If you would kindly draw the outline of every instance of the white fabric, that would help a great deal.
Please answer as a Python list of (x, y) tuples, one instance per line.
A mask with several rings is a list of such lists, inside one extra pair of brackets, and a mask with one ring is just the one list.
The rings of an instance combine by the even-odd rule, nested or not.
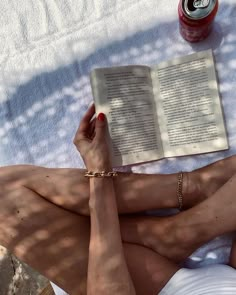
[[(89, 73), (92, 68), (97, 67), (130, 64), (145, 64), (152, 65), (168, 59), (205, 49), (212, 48), (214, 52), (224, 110), (229, 138), (230, 150), (228, 151), (158, 161), (129, 168), (136, 172), (153, 173), (167, 173), (182, 170), (191, 170), (232, 154), (236, 152), (235, 112), (236, 74), (236, 35), (235, 31), (236, 21), (236, 0), (221, 0), (214, 31), (208, 39), (198, 44), (191, 44), (182, 39), (178, 31), (177, 0), (65, 0), (0, 0), (0, 7), (0, 161), (0, 165), (28, 163), (50, 167), (83, 167), (83, 162), (71, 142), (81, 118), (92, 99), (89, 78)], [(219, 238), (199, 250), (186, 265), (193, 267), (218, 262), (227, 262), (230, 240)]]
[(55, 284), (51, 282), (51, 285), (53, 289), (55, 294), (58, 295), (69, 295), (66, 293), (56, 285)]
[(211, 266), (205, 267), (197, 269), (180, 269), (170, 280), (167, 284), (158, 295), (222, 295), (236, 295), (236, 282), (235, 278), (236, 274), (236, 270), (228, 266), (224, 265), (213, 265)]

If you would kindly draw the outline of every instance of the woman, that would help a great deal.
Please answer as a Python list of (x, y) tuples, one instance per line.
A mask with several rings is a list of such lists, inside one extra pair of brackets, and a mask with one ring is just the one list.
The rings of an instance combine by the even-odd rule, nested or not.
[[(96, 234), (101, 221), (97, 214), (101, 208), (96, 206), (104, 205), (103, 210), (107, 210), (106, 203), (95, 202), (101, 193), (101, 181), (111, 182), (106, 190), (110, 197), (101, 199), (115, 210), (111, 179), (96, 179), (90, 180), (84, 177), (85, 171), (77, 169), (52, 169), (30, 166), (13, 166), (0, 168), (0, 196), (1, 200), (0, 221), (0, 243), (14, 253), (21, 259), (36, 269), (63, 288), (70, 294), (86, 294), (90, 230), (90, 220), (88, 216), (91, 208), (94, 214), (93, 222)], [(232, 231), (236, 229), (234, 193), (235, 183), (233, 179), (236, 172), (236, 157), (231, 157), (190, 173), (184, 173), (183, 184), (183, 201), (184, 207), (189, 209), (175, 216), (166, 218), (130, 217), (120, 217), (120, 223), (125, 259), (123, 257), (117, 234), (117, 220), (114, 221), (116, 230), (110, 232), (113, 223), (103, 227), (103, 234), (107, 228), (109, 235), (113, 235), (117, 242), (115, 248), (109, 249), (118, 253), (119, 259), (114, 262), (112, 260), (114, 252), (110, 254), (115, 272), (121, 263), (122, 273), (122, 288), (130, 289), (133, 293), (132, 285), (125, 264), (126, 262), (137, 294), (157, 294), (168, 282), (174, 274), (179, 275), (179, 266), (175, 263), (183, 260), (196, 249), (207, 241), (223, 233)], [(142, 175), (119, 173), (118, 177), (112, 177), (119, 213), (133, 213), (150, 209), (179, 207), (179, 202), (176, 193), (178, 174), (164, 175)], [(104, 160), (108, 157), (105, 141), (106, 121), (91, 121), (95, 111), (93, 105), (87, 113), (81, 123), (75, 141), (79, 148), (89, 169), (101, 168), (96, 165), (110, 165)], [(90, 261), (89, 270), (89, 287), (96, 286), (97, 277), (93, 280), (93, 265)], [(90, 256), (95, 264), (97, 258), (91, 243)], [(117, 272), (109, 278), (119, 286), (120, 282), (116, 282)], [(106, 263), (104, 273), (110, 266), (110, 259), (105, 259)], [(231, 262), (235, 267), (235, 257), (233, 250)], [(98, 137), (94, 136), (94, 130), (95, 122), (97, 130)], [(115, 219), (117, 215), (113, 214), (109, 218)], [(89, 184), (92, 188), (91, 200)], [(106, 217), (110, 212), (105, 211)], [(93, 161), (96, 156), (97, 160)]]

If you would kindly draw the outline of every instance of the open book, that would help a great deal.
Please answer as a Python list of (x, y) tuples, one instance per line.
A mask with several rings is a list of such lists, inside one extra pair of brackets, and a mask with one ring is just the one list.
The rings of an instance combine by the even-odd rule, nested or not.
[(213, 57), (211, 49), (165, 62), (151, 68), (139, 65), (94, 69), (91, 74), (91, 81), (94, 99), (97, 113), (104, 112), (108, 118), (111, 154), (113, 167), (161, 159), (162, 158), (196, 154), (228, 149), (228, 144), (217, 83)]

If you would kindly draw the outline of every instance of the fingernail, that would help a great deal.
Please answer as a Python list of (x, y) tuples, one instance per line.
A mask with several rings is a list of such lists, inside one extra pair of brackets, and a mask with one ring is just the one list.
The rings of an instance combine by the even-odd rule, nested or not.
[(98, 118), (99, 121), (105, 121), (105, 117), (104, 113), (99, 113)]

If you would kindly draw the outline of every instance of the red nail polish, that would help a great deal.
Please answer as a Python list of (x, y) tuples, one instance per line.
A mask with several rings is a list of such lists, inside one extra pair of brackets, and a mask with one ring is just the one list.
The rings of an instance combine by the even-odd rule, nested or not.
[(103, 113), (99, 113), (98, 118), (99, 121), (105, 121), (105, 115)]

